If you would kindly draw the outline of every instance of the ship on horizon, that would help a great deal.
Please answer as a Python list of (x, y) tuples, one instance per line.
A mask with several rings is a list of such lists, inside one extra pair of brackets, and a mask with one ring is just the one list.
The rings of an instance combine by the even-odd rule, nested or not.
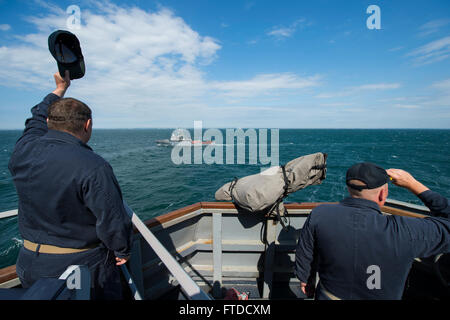
[(207, 145), (214, 144), (214, 141), (209, 140), (203, 141), (205, 140), (193, 140), (191, 139), (189, 131), (185, 129), (178, 128), (172, 132), (170, 139), (166, 139), (158, 140), (155, 141), (158, 146), (173, 146), (178, 145), (182, 146), (199, 145)]

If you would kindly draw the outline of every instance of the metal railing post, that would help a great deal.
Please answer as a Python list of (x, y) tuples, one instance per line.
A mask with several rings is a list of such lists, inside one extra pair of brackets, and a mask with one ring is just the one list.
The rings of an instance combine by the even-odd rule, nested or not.
[(184, 292), (193, 300), (211, 300), (211, 297), (203, 291), (187, 273), (184, 269), (178, 262), (147, 227), (142, 221), (131, 209), (124, 200), (124, 206), (131, 217), (132, 222), (137, 229), (156, 254), (161, 260), (171, 273), (177, 280)]
[(142, 298), (126, 266), (124, 264), (120, 266), (123, 274), (132, 292), (133, 296), (135, 300), (142, 300)]
[(14, 210), (13, 210), (2, 212), (0, 214), (0, 219), (1, 219), (14, 216), (18, 215), (18, 210), (16, 209)]
[(213, 225), (213, 285), (213, 295), (216, 299), (221, 297), (222, 283), (222, 213), (215, 213), (212, 215)]

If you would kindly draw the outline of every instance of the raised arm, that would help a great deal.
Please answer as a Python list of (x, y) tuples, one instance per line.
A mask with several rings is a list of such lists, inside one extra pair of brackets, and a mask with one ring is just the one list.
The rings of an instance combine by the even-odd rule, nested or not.
[(433, 191), (418, 181), (409, 173), (400, 169), (390, 169), (386, 171), (395, 185), (406, 188), (419, 197), (430, 210), (432, 217), (428, 217), (424, 219), (410, 218), (402, 219), (402, 223), (408, 230), (409, 238), (407, 242), (410, 246), (415, 257), (427, 257), (442, 253), (446, 253), (450, 251), (450, 220), (448, 219), (450, 214), (450, 207), (448, 199)]
[(66, 91), (70, 85), (70, 78), (69, 73), (70, 72), (66, 71), (65, 78), (61, 78), (58, 72), (54, 74), (56, 89), (45, 97), (42, 102), (35, 106), (31, 109), (32, 117), (27, 119), (25, 123), (25, 127), (24, 131), (22, 135), (16, 143), (24, 143), (29, 142), (47, 133), (48, 129), (47, 124), (48, 108), (53, 102), (59, 99), (64, 97)]
[(55, 82), (56, 86), (56, 88), (52, 93), (56, 95), (61, 98), (63, 98), (67, 90), (71, 83), (70, 78), (70, 74), (68, 70), (66, 70), (64, 80), (57, 71), (54, 75)]
[(448, 218), (450, 217), (450, 205), (449, 200), (436, 192), (432, 191), (427, 187), (418, 181), (409, 173), (403, 170), (399, 169), (388, 169), (387, 171), (388, 175), (392, 178), (392, 182), (396, 185), (407, 189), (419, 197), (424, 204), (429, 208), (432, 215), (437, 216)]

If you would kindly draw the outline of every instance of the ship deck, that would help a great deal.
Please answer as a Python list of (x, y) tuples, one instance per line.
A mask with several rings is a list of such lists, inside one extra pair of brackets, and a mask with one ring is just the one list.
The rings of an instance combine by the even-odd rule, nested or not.
[[(274, 219), (263, 215), (239, 211), (232, 202), (200, 202), (145, 221), (142, 225), (151, 232), (188, 276), (203, 292), (216, 299), (223, 299), (227, 289), (234, 288), (241, 292), (249, 292), (249, 299), (307, 299), (300, 290), (299, 282), (294, 273), (295, 247), (302, 227), (312, 209), (322, 203), (289, 203), (285, 205), (289, 213), (290, 225), (285, 229)], [(143, 234), (142, 226), (135, 224), (135, 230), (132, 256), (127, 265), (136, 288), (143, 299), (186, 299), (190, 298), (178, 280), (157, 250), (150, 246), (148, 240)], [(410, 282), (405, 294), (405, 298), (411, 298), (429, 296), (448, 297), (448, 291), (439, 287), (439, 279), (434, 275), (434, 263), (425, 259), (416, 259), (412, 273), (418, 279), (427, 278), (428, 287), (423, 285), (424, 281), (414, 280), (419, 285), (413, 289)], [(425, 217), (428, 212), (427, 208), (390, 199), (382, 209), (383, 214), (391, 214), (421, 218)], [(14, 265), (0, 270), (0, 287), (13, 287), (19, 285)]]

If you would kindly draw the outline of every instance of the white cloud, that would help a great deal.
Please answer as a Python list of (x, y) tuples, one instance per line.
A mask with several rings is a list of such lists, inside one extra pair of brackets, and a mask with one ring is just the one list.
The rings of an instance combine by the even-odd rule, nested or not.
[(374, 90), (379, 90), (396, 89), (400, 87), (401, 85), (398, 83), (379, 83), (377, 84), (368, 84), (359, 86), (354, 88), (355, 91)]
[(450, 19), (436, 19), (438, 20), (434, 20), (430, 21), (419, 27), (420, 33), (419, 31), (419, 36), (423, 37), (437, 32), (441, 30), (441, 28), (446, 26), (450, 23)]
[(327, 98), (343, 97), (353, 95), (357, 95), (366, 92), (382, 90), (387, 90), (396, 89), (401, 87), (401, 83), (378, 83), (374, 84), (366, 84), (358, 86), (349, 87), (338, 92), (322, 93), (315, 96), (318, 98)]
[(413, 57), (414, 65), (424, 65), (444, 60), (450, 56), (450, 36), (448, 36), (431, 42), (418, 48), (407, 54), (407, 56)]
[(442, 90), (447, 90), (445, 91), (450, 92), (450, 78), (440, 81), (434, 82), (432, 85), (433, 88), (441, 89)]
[[(209, 37), (203, 37), (193, 30), (180, 18), (176, 17), (168, 10), (164, 9), (158, 12), (150, 13), (134, 8), (128, 10), (117, 7), (114, 11), (102, 14), (95, 14), (88, 11), (83, 11), (83, 18), (85, 25), (79, 30), (72, 30), (80, 40), (87, 67), (87, 75), (94, 77), (98, 80), (105, 77), (108, 82), (116, 81), (121, 82), (125, 81), (129, 84), (136, 84), (140, 81), (146, 80), (154, 85), (155, 79), (181, 81), (189, 76), (189, 82), (192, 76), (199, 76), (196, 66), (202, 63), (206, 64), (212, 60), (220, 47), (217, 41)], [(16, 68), (7, 68), (25, 72), (30, 66), (35, 68), (34, 73), (39, 73), (42, 79), (46, 79), (50, 64), (55, 64), (47, 50), (47, 36), (56, 29), (67, 29), (65, 15), (52, 15), (40, 18), (34, 16), (28, 20), (35, 24), (40, 32), (36, 34), (30, 34), (20, 38), (24, 44), (8, 47), (1, 47), (0, 56), (4, 62), (13, 62)], [(34, 82), (25, 80), (21, 77), (15, 77), (22, 82)], [(4, 78), (0, 72), (0, 78)]]
[(11, 29), (11, 26), (7, 24), (0, 24), (0, 31), (7, 31)]
[(423, 86), (424, 91), (420, 93), (414, 93), (406, 97), (399, 97), (387, 99), (380, 99), (379, 102), (387, 103), (395, 108), (408, 109), (412, 111), (415, 109), (422, 110), (433, 110), (432, 114), (441, 114), (443, 109), (450, 107), (450, 79), (446, 79), (439, 81), (437, 81), (427, 86)]
[(405, 109), (417, 109), (421, 107), (419, 105), (407, 104), (394, 104), (394, 107)]
[(251, 10), (255, 5), (256, 3), (253, 1), (249, 1), (251, 2), (246, 2), (244, 6), (244, 9), (247, 11)]
[(349, 106), (354, 105), (354, 103), (342, 102), (333, 102), (331, 103), (321, 103), (320, 106), (329, 107), (345, 107)]
[(431, 88), (436, 90), (438, 92), (435, 92), (432, 96), (432, 98), (423, 103), (431, 106), (446, 107), (450, 107), (450, 77), (449, 79), (445, 79), (440, 81), (434, 82), (431, 86)]
[[(200, 34), (189, 26), (184, 20), (165, 7), (151, 13), (135, 7), (124, 8), (107, 2), (91, 2), (96, 10), (81, 10), (82, 29), (72, 31), (80, 40), (86, 64), (86, 76), (82, 79), (73, 81), (67, 95), (78, 98), (92, 107), (95, 114), (100, 116), (94, 121), (98, 127), (122, 127), (173, 126), (197, 119), (216, 118), (215, 106), (231, 101), (218, 101), (217, 97), (244, 99), (261, 95), (268, 101), (280, 92), (293, 91), (318, 85), (318, 77), (301, 77), (292, 73), (261, 74), (247, 80), (233, 81), (215, 81), (206, 79), (204, 68), (217, 58), (221, 45), (218, 40)], [(54, 89), (52, 74), (57, 71), (56, 63), (48, 51), (47, 43), (48, 35), (56, 29), (66, 29), (67, 13), (54, 5), (46, 5), (49, 14), (27, 18), (28, 22), (36, 26), (37, 32), (18, 37), (15, 45), (0, 46), (0, 59), (2, 63), (0, 70), (0, 86), (50, 90)], [(267, 103), (261, 107), (271, 108)]]
[(212, 87), (228, 96), (241, 97), (248, 97), (271, 93), (275, 90), (294, 89), (302, 89), (310, 87), (318, 86), (320, 77), (316, 76), (301, 78), (294, 74), (290, 73), (283, 73), (281, 74), (264, 74), (256, 76), (250, 80), (218, 82), (213, 83)]
[(64, 13), (66, 11), (54, 4), (49, 1), (41, 0), (33, 0), (34, 3), (47, 10), (53, 13), (54, 14), (60, 15)]
[(268, 31), (268, 35), (278, 37), (289, 37), (294, 33), (295, 29), (295, 28), (288, 27), (290, 28), (278, 27), (280, 28), (276, 28), (269, 32)]
[(352, 31), (348, 31), (347, 29), (347, 31), (336, 33), (333, 38), (328, 41), (328, 43), (333, 44), (334, 44), (343, 39), (345, 39), (352, 35)]
[(388, 49), (389, 52), (393, 52), (401, 50), (405, 47), (402, 46), (399, 46), (395, 47)]
[(277, 39), (281, 39), (290, 37), (294, 34), (297, 29), (305, 20), (304, 19), (301, 19), (297, 20), (288, 27), (277, 26), (272, 28), (271, 31), (267, 32), (267, 35), (274, 37)]

